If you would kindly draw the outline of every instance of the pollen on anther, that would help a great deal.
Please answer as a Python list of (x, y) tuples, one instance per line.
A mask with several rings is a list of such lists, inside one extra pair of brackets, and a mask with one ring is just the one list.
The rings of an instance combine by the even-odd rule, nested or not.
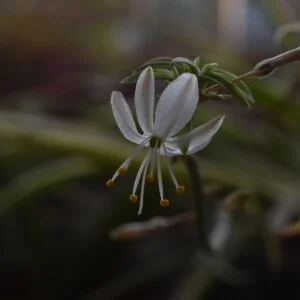
[(161, 199), (160, 202), (160, 206), (165, 208), (168, 207), (169, 207), (169, 200), (167, 199)]
[(138, 196), (135, 194), (131, 194), (129, 198), (131, 202), (136, 203), (137, 203), (138, 199)]
[(106, 182), (107, 187), (113, 187), (114, 185), (114, 180), (110, 179)]
[(184, 194), (185, 190), (185, 187), (182, 185), (178, 185), (176, 188), (176, 193), (180, 195)]
[(147, 175), (146, 180), (148, 183), (154, 183), (155, 181), (155, 180), (154, 176), (150, 175)]
[(127, 169), (123, 167), (119, 169), (118, 172), (118, 173), (120, 176), (124, 176), (126, 173)]

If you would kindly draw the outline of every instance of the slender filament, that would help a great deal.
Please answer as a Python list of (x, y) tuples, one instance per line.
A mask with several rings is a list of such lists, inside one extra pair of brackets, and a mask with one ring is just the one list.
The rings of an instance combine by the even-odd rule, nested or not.
[(153, 177), (154, 175), (156, 160), (157, 154), (157, 150), (155, 149), (152, 150), (153, 152), (151, 160), (150, 171), (150, 176)]
[(113, 181), (120, 175), (119, 172), (120, 169), (124, 169), (126, 170), (129, 166), (133, 158), (135, 158), (138, 153), (144, 148), (145, 144), (149, 141), (150, 137), (147, 137), (142, 143), (137, 145), (134, 150), (132, 154), (124, 161), (114, 174), (112, 178)]
[[(167, 156), (167, 164), (169, 173), (172, 180), (176, 188), (178, 186), (178, 182), (172, 169), (170, 158), (170, 157)], [(164, 142), (163, 144), (164, 152), (167, 153), (166, 148)]]
[(132, 194), (135, 195), (141, 178), (142, 174), (148, 159), (148, 153), (143, 160), (140, 166), (138, 171), (134, 182)]
[(141, 187), (140, 196), (140, 200), (138, 214), (139, 216), (142, 212), (144, 200), (144, 193), (146, 177), (147, 172), (149, 165), (150, 160), (152, 156), (152, 152), (153, 153), (150, 148), (147, 154), (146, 159), (146, 161), (145, 166), (143, 171)]
[(160, 198), (163, 199), (164, 199), (163, 185), (161, 169), (160, 156), (161, 155), (157, 155), (157, 169), (158, 183)]

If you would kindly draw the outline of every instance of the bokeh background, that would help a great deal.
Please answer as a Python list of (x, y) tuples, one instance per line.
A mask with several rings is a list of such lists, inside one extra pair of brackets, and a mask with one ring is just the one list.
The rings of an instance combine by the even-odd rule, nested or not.
[[(174, 299), (187, 279), (192, 259), (198, 248), (197, 231), (193, 221), (156, 232), (148, 236), (127, 241), (113, 241), (108, 234), (112, 229), (126, 222), (141, 221), (156, 216), (169, 216), (193, 210), (188, 180), (183, 165), (176, 166), (177, 174), (188, 188), (185, 197), (177, 197), (168, 181), (171, 208), (165, 209), (160, 208), (156, 187), (147, 187), (145, 208), (142, 216), (137, 216), (137, 207), (128, 201), (138, 161), (127, 176), (118, 181), (114, 189), (108, 189), (104, 184), (133, 148), (120, 134), (114, 122), (109, 104), (111, 90), (120, 90), (131, 102), (135, 85), (122, 86), (119, 82), (135, 68), (154, 56), (165, 56), (194, 58), (200, 56), (204, 63), (217, 62), (223, 68), (237, 74), (250, 70), (258, 61), (300, 45), (300, 3), (296, 0), (127, 0), (119, 1), (85, 0), (1, 0), (0, 5), (0, 280), (0, 299)], [(227, 114), (226, 123), (208, 147), (198, 155), (206, 191), (214, 201), (220, 202), (230, 193), (241, 188), (249, 188), (256, 193), (249, 214), (263, 223), (262, 227), (280, 242), (280, 267), (277, 273), (256, 270), (267, 260), (247, 252), (243, 258), (259, 275), (258, 284), (242, 287), (220, 282), (214, 292), (205, 296), (213, 299), (243, 297), (247, 299), (291, 294), (296, 297), (300, 295), (297, 278), (300, 274), (299, 247), (297, 229), (277, 234), (298, 216), (300, 160), (300, 106), (299, 62), (284, 67), (267, 79), (247, 81), (257, 102), (252, 109), (248, 109), (233, 99), (229, 101), (205, 103), (195, 118), (200, 122), (222, 113)]]

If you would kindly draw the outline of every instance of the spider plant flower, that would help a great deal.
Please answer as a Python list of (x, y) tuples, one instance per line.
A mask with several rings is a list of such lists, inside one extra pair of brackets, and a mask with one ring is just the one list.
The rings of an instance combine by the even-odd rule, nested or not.
[[(196, 109), (199, 95), (198, 81), (195, 75), (188, 73), (183, 73), (166, 87), (162, 93), (155, 108), (155, 97), (154, 76), (152, 68), (148, 67), (141, 74), (137, 82), (136, 87), (134, 101), (137, 118), (138, 123), (142, 133), (138, 131), (130, 109), (122, 94), (116, 91), (112, 92), (111, 99), (111, 104), (114, 117), (119, 129), (125, 138), (137, 145), (133, 152), (121, 165), (112, 177), (106, 184), (110, 187), (114, 186), (116, 178), (125, 174), (135, 156), (144, 148), (149, 148), (139, 168), (134, 182), (130, 200), (135, 203), (139, 200), (139, 209), (138, 214), (142, 213), (145, 185), (146, 181), (151, 183), (155, 181), (157, 175), (158, 186), (160, 197), (160, 205), (163, 207), (169, 207), (169, 200), (165, 198), (163, 184), (161, 165), (161, 155), (166, 156), (167, 160), (168, 171), (178, 194), (184, 193), (185, 187), (179, 184), (171, 167), (170, 157), (175, 155), (192, 154), (204, 148), (210, 141), (221, 125), (224, 117), (219, 117), (212, 120), (186, 134), (179, 137), (174, 137), (191, 119)], [(140, 184), (140, 192), (139, 196), (136, 194)]]

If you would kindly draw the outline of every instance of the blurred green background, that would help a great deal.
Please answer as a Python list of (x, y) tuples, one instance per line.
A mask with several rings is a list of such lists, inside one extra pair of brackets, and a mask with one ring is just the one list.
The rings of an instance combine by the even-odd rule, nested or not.
[[(147, 187), (144, 212), (138, 218), (137, 207), (128, 201), (138, 162), (131, 169), (127, 177), (117, 181), (115, 189), (108, 189), (105, 183), (133, 148), (121, 135), (114, 122), (109, 104), (111, 90), (120, 90), (130, 102), (134, 92), (134, 85), (121, 86), (118, 82), (151, 57), (164, 56), (195, 58), (199, 55), (204, 62), (217, 62), (223, 68), (237, 74), (250, 70), (258, 61), (300, 45), (300, 3), (296, 0), (151, 0), (102, 1), (98, 0), (0, 0), (0, 222), (0, 299), (175, 299), (181, 284), (186, 280), (191, 260), (198, 247), (196, 228), (193, 223), (181, 224), (140, 239), (128, 241), (112, 241), (109, 237), (110, 230), (125, 222), (140, 221), (156, 216), (168, 216), (192, 210), (190, 186), (183, 166), (178, 164), (177, 174), (187, 186), (185, 197), (177, 197), (172, 188), (168, 189), (171, 207), (165, 210), (160, 207), (156, 187)], [(206, 102), (195, 118), (199, 123), (221, 113), (227, 115), (225, 124), (209, 146), (198, 155), (206, 191), (213, 200), (221, 202), (227, 194), (241, 188), (250, 188), (255, 194), (255, 210), (264, 213), (258, 217), (272, 237), (280, 236), (281, 267), (276, 276), (266, 272), (256, 286), (236, 287), (220, 283), (217, 290), (206, 296), (215, 299), (227, 297), (251, 299), (291, 294), (296, 297), (300, 295), (296, 277), (300, 275), (299, 244), (297, 233), (282, 237), (277, 233), (290, 222), (298, 219), (300, 155), (300, 76), (299, 62), (283, 67), (268, 79), (247, 81), (257, 102), (250, 110), (233, 100), (221, 102)], [(261, 261), (247, 253), (243, 259), (256, 270)]]

